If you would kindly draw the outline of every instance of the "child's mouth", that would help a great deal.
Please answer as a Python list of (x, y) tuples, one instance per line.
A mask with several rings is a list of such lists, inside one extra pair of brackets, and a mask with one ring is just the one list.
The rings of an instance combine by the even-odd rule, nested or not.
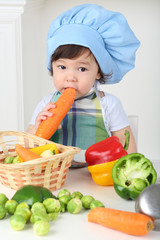
[(76, 89), (73, 87), (65, 87), (63, 90), (63, 91), (67, 89), (68, 88), (72, 88)]

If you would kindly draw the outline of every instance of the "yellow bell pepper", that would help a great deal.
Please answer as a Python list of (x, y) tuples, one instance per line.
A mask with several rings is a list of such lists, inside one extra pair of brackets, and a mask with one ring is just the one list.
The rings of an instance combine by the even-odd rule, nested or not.
[(113, 184), (112, 173), (112, 169), (113, 165), (119, 160), (115, 160), (115, 161), (108, 162), (100, 164), (88, 166), (88, 169), (91, 174), (93, 180), (96, 184), (104, 186), (112, 186)]
[(46, 150), (51, 150), (51, 151), (55, 150), (55, 154), (58, 154), (59, 152), (55, 144), (46, 144), (44, 145), (30, 149), (30, 151), (31, 151), (39, 155)]

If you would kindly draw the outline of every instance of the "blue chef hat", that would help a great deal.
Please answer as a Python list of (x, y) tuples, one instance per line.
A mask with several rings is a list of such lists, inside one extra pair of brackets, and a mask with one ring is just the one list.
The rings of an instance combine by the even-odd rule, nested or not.
[(98, 62), (101, 69), (104, 74), (108, 74), (112, 73), (112, 78), (108, 79), (106, 83), (110, 83), (110, 84), (119, 82), (127, 72), (134, 68), (135, 60), (135, 54), (140, 44), (140, 43), (129, 26), (124, 16), (120, 13), (107, 10), (100, 6), (95, 4), (84, 4), (72, 8), (62, 14), (58, 17), (51, 23), (47, 38), (47, 68), (51, 71), (51, 65), (50, 63), (51, 57), (54, 52), (59, 45), (74, 44), (84, 46), (90, 49), (90, 50)]

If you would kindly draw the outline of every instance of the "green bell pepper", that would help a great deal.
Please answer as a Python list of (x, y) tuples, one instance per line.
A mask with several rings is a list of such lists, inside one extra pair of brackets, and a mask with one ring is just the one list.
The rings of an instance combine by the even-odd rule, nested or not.
[(18, 202), (18, 203), (25, 202), (31, 207), (35, 202), (42, 202), (47, 198), (56, 198), (49, 189), (43, 187), (30, 185), (25, 185), (27, 186), (24, 186), (18, 190), (16, 192), (12, 198), (12, 200), (14, 200)]
[(145, 156), (139, 153), (134, 153), (121, 157), (114, 165), (112, 171), (112, 177), (114, 185), (114, 188), (117, 194), (121, 197), (125, 199), (130, 199), (135, 200), (144, 189), (145, 188), (150, 185), (155, 183), (157, 179), (157, 174), (150, 160), (146, 158), (145, 157)]

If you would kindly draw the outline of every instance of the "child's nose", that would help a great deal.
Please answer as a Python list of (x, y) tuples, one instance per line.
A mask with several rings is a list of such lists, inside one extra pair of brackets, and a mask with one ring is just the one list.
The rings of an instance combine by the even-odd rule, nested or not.
[(75, 74), (73, 73), (69, 73), (66, 77), (66, 81), (71, 82), (76, 82), (77, 80), (77, 78)]

